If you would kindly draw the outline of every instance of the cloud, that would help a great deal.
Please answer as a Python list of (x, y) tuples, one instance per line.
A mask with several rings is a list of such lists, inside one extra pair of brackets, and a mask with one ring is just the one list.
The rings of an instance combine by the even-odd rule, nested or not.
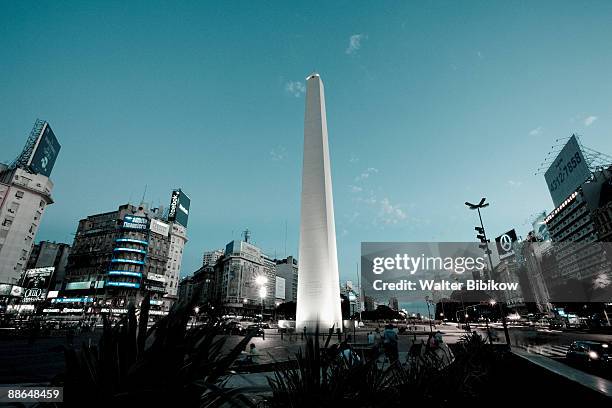
[(592, 125), (598, 118), (597, 116), (591, 116), (593, 115), (586, 117), (584, 120), (584, 125), (587, 126), (587, 127)]
[(364, 180), (370, 177), (370, 175), (377, 173), (378, 173), (378, 169), (371, 167), (369, 168), (368, 168), (358, 176), (356, 177), (355, 178), (354, 182), (359, 182)]
[(529, 132), (529, 135), (533, 136), (537, 136), (541, 134), (542, 134), (543, 128), (542, 126), (539, 126), (533, 129)]
[[(384, 225), (393, 225), (398, 223), (407, 219), (407, 215), (400, 205), (392, 204), (390, 200), (386, 197), (379, 200), (375, 195), (371, 194), (370, 196), (364, 198), (362, 197), (357, 198), (355, 201), (366, 205), (374, 210), (374, 214), (369, 217), (373, 225), (377, 226)], [(350, 221), (354, 221), (360, 213), (355, 213), (355, 215)]]
[(305, 86), (302, 82), (298, 81), (290, 81), (285, 84), (285, 91), (297, 98), (304, 94), (306, 90)]
[(388, 198), (384, 198), (380, 200), (380, 206), (379, 219), (385, 224), (396, 224), (401, 221), (406, 219), (407, 217), (406, 213), (401, 209), (399, 205), (395, 205), (391, 204)]
[(352, 186), (349, 186), (351, 192), (354, 193), (358, 193), (363, 191), (363, 188), (358, 186), (350, 185)]
[(514, 187), (520, 187), (523, 183), (520, 181), (508, 180), (508, 184)]
[(284, 146), (278, 146), (270, 151), (270, 156), (273, 158), (271, 159), (277, 161), (284, 160), (287, 156), (287, 152)]
[(346, 54), (354, 54), (361, 48), (362, 44), (362, 40), (367, 39), (367, 35), (361, 34), (354, 34), (350, 36), (349, 40), (349, 44), (346, 50), (345, 51)]

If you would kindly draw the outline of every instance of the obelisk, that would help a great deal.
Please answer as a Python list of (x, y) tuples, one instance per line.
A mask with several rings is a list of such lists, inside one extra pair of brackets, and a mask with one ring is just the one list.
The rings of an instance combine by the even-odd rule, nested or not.
[(321, 332), (326, 332), (331, 328), (342, 329), (341, 301), (340, 296), (331, 174), (323, 83), (318, 74), (314, 73), (306, 78), (306, 95), (301, 205), (300, 241), (299, 246), (296, 330), (300, 332), (305, 328), (311, 333), (317, 326)]

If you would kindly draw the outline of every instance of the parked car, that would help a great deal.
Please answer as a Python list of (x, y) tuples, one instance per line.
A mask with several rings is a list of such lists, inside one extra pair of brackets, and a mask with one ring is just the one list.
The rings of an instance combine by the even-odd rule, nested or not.
[(566, 359), (571, 362), (593, 366), (608, 367), (612, 359), (610, 348), (610, 344), (596, 341), (574, 341), (570, 346), (570, 347), (566, 354)]

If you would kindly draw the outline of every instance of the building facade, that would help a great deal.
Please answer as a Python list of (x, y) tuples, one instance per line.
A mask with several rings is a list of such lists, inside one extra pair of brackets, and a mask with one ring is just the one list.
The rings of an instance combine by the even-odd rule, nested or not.
[(111, 212), (93, 215), (79, 221), (74, 243), (68, 261), (64, 288), (58, 302), (70, 302), (70, 299), (86, 300), (101, 307), (101, 312), (124, 312), (129, 302), (139, 306), (145, 295), (149, 293), (151, 300), (151, 315), (164, 314), (177, 297), (178, 279), (186, 237), (186, 228), (174, 222), (169, 222), (163, 219), (161, 209), (149, 209), (144, 205), (137, 206), (126, 204)]
[(288, 256), (286, 259), (275, 260), (275, 272), (277, 277), (284, 279), (284, 297), (282, 298), (284, 302), (297, 302), (297, 293), (298, 271), (298, 261), (292, 256)]
[(51, 195), (53, 184), (49, 178), (41, 174), (33, 174), (21, 168), (10, 169), (4, 165), (0, 165), (0, 283), (18, 284), (19, 280), (26, 268), (42, 218), (47, 206), (53, 203)]
[(223, 308), (231, 312), (250, 314), (255, 313), (262, 308), (269, 310), (274, 306), (275, 298), (275, 262), (263, 254), (260, 248), (244, 240), (234, 240), (226, 245), (224, 256), (217, 263), (215, 268), (216, 298)]
[(63, 243), (59, 243), (47, 241), (40, 241), (39, 243), (34, 245), (28, 261), (27, 268), (30, 269), (46, 267), (54, 267), (54, 273), (50, 288), (53, 290), (61, 290), (65, 278), (66, 268), (70, 251), (70, 245)]

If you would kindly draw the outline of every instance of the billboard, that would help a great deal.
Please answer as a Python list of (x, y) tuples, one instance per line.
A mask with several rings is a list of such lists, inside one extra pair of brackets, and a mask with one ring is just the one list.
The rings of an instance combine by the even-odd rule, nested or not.
[(511, 256), (515, 254), (513, 250), (513, 243), (517, 241), (517, 237), (516, 233), (514, 229), (513, 229), (499, 236), (495, 239), (500, 260), (504, 259)]
[(28, 164), (30, 169), (35, 173), (49, 177), (61, 147), (49, 124), (46, 121), (36, 143)]
[(190, 198), (180, 189), (172, 191), (171, 201), (169, 209), (168, 218), (169, 221), (174, 221), (186, 227), (187, 227), (188, 217), (189, 216)]
[(148, 219), (144, 217), (141, 217), (129, 215), (125, 215), (123, 221), (123, 229), (142, 230), (146, 230), (148, 227)]
[(34, 303), (43, 301), (47, 298), (47, 293), (51, 278), (55, 269), (54, 267), (45, 267), (41, 268), (27, 269), (23, 280), (24, 296), (22, 303)]
[(11, 293), (12, 285), (10, 284), (0, 284), (0, 296), (9, 296)]
[(170, 228), (169, 225), (156, 219), (152, 219), (150, 223), (150, 230), (155, 233), (159, 234), (163, 236), (168, 236)]
[(286, 279), (281, 277), (277, 276), (276, 275), (275, 288), (275, 298), (285, 300), (286, 296), (285, 295)]
[(555, 207), (557, 207), (583, 183), (589, 178), (591, 174), (575, 135), (571, 137), (559, 153), (551, 165), (545, 173), (545, 179)]

